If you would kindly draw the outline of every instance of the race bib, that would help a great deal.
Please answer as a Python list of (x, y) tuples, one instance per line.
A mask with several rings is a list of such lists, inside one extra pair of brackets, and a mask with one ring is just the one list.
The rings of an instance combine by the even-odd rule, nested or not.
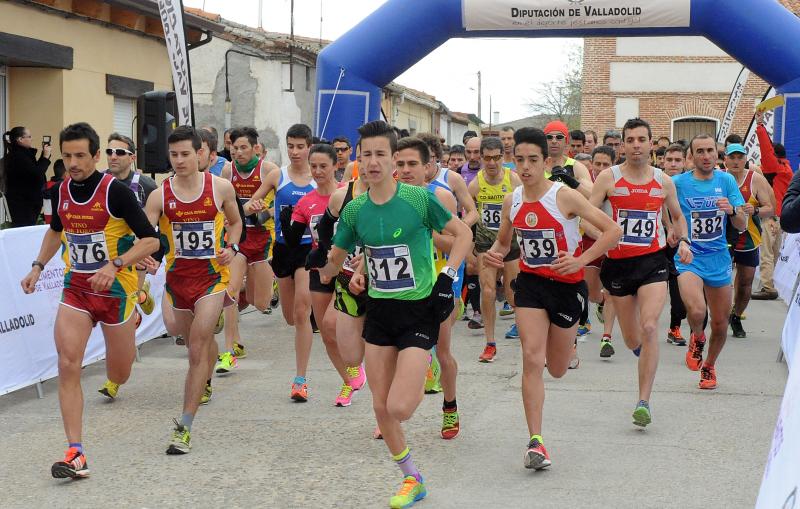
[(355, 250), (347, 255), (343, 263), (342, 270), (347, 273), (351, 274), (355, 272), (355, 268), (353, 265), (353, 260), (358, 256), (362, 254), (364, 250), (361, 246), (356, 246)]
[(558, 252), (558, 248), (554, 229), (542, 229), (530, 230), (526, 229), (524, 230), (518, 230), (518, 236), (523, 263), (527, 266), (533, 268), (550, 265), (557, 259)]
[(622, 209), (618, 211), (617, 222), (623, 232), (622, 237), (619, 242), (620, 244), (627, 245), (646, 246), (651, 244), (656, 236), (657, 220), (658, 212), (652, 211), (630, 210)]
[[(244, 219), (244, 223), (246, 227), (253, 227), (260, 226), (257, 221), (257, 214), (252, 214), (250, 215), (246, 215)], [(244, 205), (250, 201), (250, 198), (237, 197), (240, 203), (244, 208)]]
[(175, 255), (177, 258), (210, 259), (216, 257), (216, 252), (215, 247), (217, 243), (215, 236), (215, 225), (214, 221), (205, 221), (203, 222), (193, 222), (171, 223), (173, 244), (175, 248)]
[(691, 241), (706, 242), (718, 239), (723, 236), (723, 230), (725, 222), (725, 212), (717, 208), (712, 210), (707, 210), (693, 211), (691, 214)]
[(502, 204), (484, 203), (482, 205), (482, 222), (485, 227), (490, 230), (499, 230), (501, 221), (501, 216)]
[(315, 215), (311, 215), (310, 224), (309, 226), (312, 238), (314, 243), (318, 243), (319, 239), (318, 233), (316, 229), (318, 224), (323, 216), (323, 214), (319, 214)]
[(94, 272), (98, 270), (108, 263), (109, 257), (107, 244), (104, 232), (98, 232), (82, 234), (70, 233), (65, 233), (69, 251), (71, 269), (76, 272)]
[(382, 292), (399, 292), (416, 288), (411, 255), (407, 245), (397, 245), (395, 246), (371, 247), (367, 246), (365, 250), (367, 258), (371, 287)]

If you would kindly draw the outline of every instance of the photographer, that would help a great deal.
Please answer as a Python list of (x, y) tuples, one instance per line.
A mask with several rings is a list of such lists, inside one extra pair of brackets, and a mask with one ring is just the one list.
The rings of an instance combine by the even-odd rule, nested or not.
[(3, 161), (3, 174), (6, 185), (6, 195), (12, 222), (12, 227), (18, 227), (35, 225), (43, 205), (42, 191), (46, 181), (46, 172), (50, 164), (51, 148), (48, 136), (43, 142), (40, 157), (36, 159), (37, 150), (31, 146), (32, 136), (27, 128), (19, 126), (12, 129), (4, 134), (5, 150)]

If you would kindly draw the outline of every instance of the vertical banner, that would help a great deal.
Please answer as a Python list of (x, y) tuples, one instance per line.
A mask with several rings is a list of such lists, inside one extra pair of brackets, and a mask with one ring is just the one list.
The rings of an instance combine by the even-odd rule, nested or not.
[(165, 36), (165, 40), (171, 66), (178, 110), (178, 125), (194, 125), (193, 113), (192, 96), (188, 49), (186, 43), (182, 0), (158, 0), (159, 11)]
[[(752, 164), (760, 165), (760, 149), (756, 132), (756, 125), (754, 119), (752, 119), (747, 134), (744, 140), (744, 144), (748, 152), (748, 161)], [(770, 137), (774, 135), (775, 124), (774, 120), (775, 110), (766, 110), (764, 114), (765, 127)], [(776, 90), (771, 86), (761, 101), (769, 99), (776, 96)]]
[(749, 70), (743, 66), (741, 71), (733, 87), (729, 100), (717, 137), (717, 143), (723, 143), (729, 133), (735, 117), (738, 106), (744, 94), (745, 87), (750, 74)]

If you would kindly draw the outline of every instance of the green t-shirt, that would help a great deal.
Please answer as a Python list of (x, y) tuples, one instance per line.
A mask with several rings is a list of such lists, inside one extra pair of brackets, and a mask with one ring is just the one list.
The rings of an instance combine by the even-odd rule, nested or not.
[(444, 208), (431, 192), (424, 188), (398, 183), (396, 193), (387, 203), (380, 205), (373, 203), (369, 197), (369, 192), (360, 195), (347, 204), (340, 214), (334, 245), (349, 252), (353, 250), (356, 243), (363, 244), (367, 262), (369, 284), (368, 295), (373, 298), (408, 300), (420, 300), (428, 297), (432, 291), (434, 280), (434, 263), (431, 246), (433, 229), (440, 233), (453, 215)]

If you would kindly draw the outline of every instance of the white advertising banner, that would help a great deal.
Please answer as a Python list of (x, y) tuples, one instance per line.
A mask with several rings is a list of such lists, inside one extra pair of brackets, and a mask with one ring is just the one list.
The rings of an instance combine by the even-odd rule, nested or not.
[(750, 71), (745, 67), (743, 67), (735, 83), (730, 96), (729, 101), (718, 132), (717, 139), (717, 143), (723, 143), (730, 132), (739, 104), (744, 94), (746, 83), (750, 75)]
[(183, 19), (183, 8), (181, 0), (158, 0), (159, 11), (165, 36), (165, 40), (170, 61), (178, 110), (178, 125), (193, 125), (192, 110), (192, 94), (189, 70), (189, 57), (186, 43)]
[[(748, 152), (748, 160), (753, 164), (760, 165), (760, 148), (756, 132), (756, 124), (752, 120), (744, 141), (744, 144)], [(764, 114), (765, 127), (770, 137), (774, 136), (774, 130), (775, 110), (766, 110)], [(776, 96), (776, 91), (772, 86), (761, 100), (764, 101)]]
[[(33, 294), (24, 295), (19, 282), (30, 270), (30, 264), (38, 251), (47, 226), (34, 227), (0, 230), (0, 284), (4, 290), (0, 295), (0, 367), (0, 395), (55, 377), (58, 370), (53, 328), (63, 286), (64, 265), (60, 256), (56, 256), (47, 264)], [(161, 308), (159, 304), (150, 316), (145, 314), (136, 334), (137, 345), (166, 333), (161, 315)], [(93, 329), (84, 358), (84, 366), (105, 357), (105, 347), (100, 326)], [(163, 268), (154, 276), (149, 276), (151, 283), (151, 291), (156, 302), (160, 303), (163, 293), (164, 277)]]
[(785, 234), (778, 260), (776, 262), (773, 278), (775, 286), (782, 300), (789, 304), (795, 294), (795, 286), (800, 276), (800, 234)]
[(463, 0), (463, 19), (465, 29), (469, 31), (486, 30), (538, 30), (571, 29), (646, 28), (659, 27), (686, 27), (690, 26), (691, 0), (540, 0)]

